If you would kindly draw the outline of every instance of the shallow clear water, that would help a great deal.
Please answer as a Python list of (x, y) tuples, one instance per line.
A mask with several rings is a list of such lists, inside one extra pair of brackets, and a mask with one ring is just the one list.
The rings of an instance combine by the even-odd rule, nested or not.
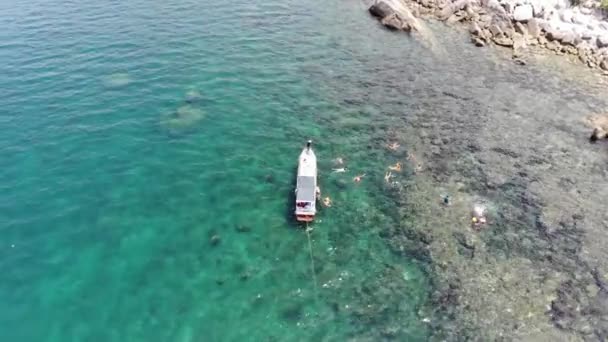
[[(348, 103), (349, 98), (366, 96), (366, 86), (337, 79), (356, 72), (378, 55), (373, 38), (355, 35), (356, 28), (376, 28), (359, 3), (279, 0), (256, 2), (238, 0), (230, 4), (188, 1), (151, 2), (132, 0), (124, 2), (104, 1), (33, 1), (0, 4), (0, 63), (2, 67), (0, 106), (0, 208), (1, 228), (0, 321), (2, 341), (122, 341), (126, 340), (191, 341), (342, 339), (358, 336), (376, 336), (389, 323), (398, 325), (400, 338), (423, 339), (428, 333), (418, 314), (427, 297), (426, 277), (412, 259), (392, 255), (378, 233), (394, 223), (392, 200), (376, 193), (384, 173), (370, 171), (394, 162), (377, 143), (371, 149), (371, 113), (379, 111), (376, 103)], [(316, 275), (313, 279), (307, 234), (290, 220), (295, 162), (303, 143), (310, 137), (316, 142), (324, 194), (333, 198), (334, 206), (322, 211), (311, 235)], [(179, 127), (168, 128), (166, 120), (184, 105), (197, 116)], [(332, 158), (343, 157), (351, 171), (346, 174), (331, 174)], [(195, 89), (203, 98), (187, 105), (186, 94)], [(358, 172), (369, 174), (358, 186), (350, 180)], [(385, 277), (393, 284), (383, 289)], [(214, 234), (221, 242), (212, 244)]]

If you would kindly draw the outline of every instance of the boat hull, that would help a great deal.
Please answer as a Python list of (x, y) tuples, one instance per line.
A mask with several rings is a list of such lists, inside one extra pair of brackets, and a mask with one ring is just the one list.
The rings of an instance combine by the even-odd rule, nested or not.
[(311, 222), (314, 220), (316, 213), (316, 202), (318, 190), (317, 183), (317, 165), (316, 156), (312, 148), (306, 146), (301, 153), (299, 159), (297, 179), (296, 190), (296, 201), (295, 216), (297, 221), (302, 222)]

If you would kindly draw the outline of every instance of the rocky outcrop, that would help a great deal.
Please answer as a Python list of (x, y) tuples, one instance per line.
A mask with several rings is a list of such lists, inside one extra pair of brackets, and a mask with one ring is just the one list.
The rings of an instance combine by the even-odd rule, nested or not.
[(205, 112), (201, 109), (190, 104), (187, 104), (180, 107), (173, 112), (162, 114), (160, 118), (160, 127), (170, 135), (180, 135), (191, 131), (205, 118)]
[[(410, 32), (414, 34), (419, 41), (430, 50), (437, 55), (444, 53), (432, 33), (416, 16), (420, 14), (419, 9), (411, 6), (416, 4), (407, 2), (409, 0), (374, 0), (373, 4), (369, 8), (370, 14), (379, 19), (382, 24), (389, 29)], [(434, 0), (421, 0), (424, 1), (436, 1)], [(458, 0), (461, 1), (469, 1), (467, 0)]]
[[(434, 17), (451, 25), (459, 23), (469, 25), (473, 43), (480, 47), (492, 44), (514, 49), (514, 58), (520, 60), (523, 51), (531, 46), (543, 47), (558, 54), (569, 54), (578, 56), (582, 62), (590, 67), (600, 69), (608, 75), (608, 23), (599, 10), (599, 0), (588, 0), (577, 7), (572, 7), (569, 0), (377, 0), (369, 11), (383, 20), (383, 24), (390, 28), (401, 28), (410, 29), (411, 25), (403, 25), (403, 18), (408, 18), (414, 13)], [(407, 17), (400, 15), (398, 8), (406, 8)]]
[(380, 19), (381, 23), (386, 27), (390, 29), (408, 31), (420, 31), (420, 24), (416, 18), (405, 4), (405, 3), (399, 0), (376, 0), (369, 9), (370, 14)]
[(606, 115), (594, 115), (589, 117), (585, 120), (588, 126), (592, 127), (593, 131), (590, 137), (590, 141), (593, 142), (604, 139), (608, 139), (608, 114)]

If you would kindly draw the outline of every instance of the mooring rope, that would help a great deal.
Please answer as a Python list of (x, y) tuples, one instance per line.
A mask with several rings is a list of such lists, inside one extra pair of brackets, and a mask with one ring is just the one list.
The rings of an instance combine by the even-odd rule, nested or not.
[(306, 232), (308, 239), (309, 250), (311, 267), (312, 277), (314, 288), (315, 298), (318, 299), (318, 293), (316, 275), (314, 261), (313, 255), (312, 244), (310, 235), (310, 231), (312, 231), (312, 228), (309, 228), (308, 223), (306, 223)]

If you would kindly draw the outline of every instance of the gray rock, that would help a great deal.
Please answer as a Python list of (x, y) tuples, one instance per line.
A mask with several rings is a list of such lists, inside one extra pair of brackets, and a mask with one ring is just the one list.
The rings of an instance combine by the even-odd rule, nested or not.
[(383, 1), (376, 1), (369, 9), (370, 14), (376, 17), (380, 18), (384, 18), (390, 15), (396, 13), (390, 5)]
[(459, 22), (465, 19), (465, 16), (461, 15), (462, 12), (457, 12), (459, 13), (454, 14), (447, 19), (446, 23), (449, 24), (453, 24), (457, 22)]
[(548, 29), (547, 32), (546, 37), (547, 35), (548, 40), (553, 41), (560, 41), (564, 38), (565, 34), (565, 32), (557, 30), (558, 29)]
[(438, 11), (437, 15), (440, 20), (446, 20), (451, 17), (454, 13), (455, 11), (454, 7), (450, 5), (446, 5), (444, 8), (439, 11)]
[(493, 40), (496, 44), (501, 46), (508, 47), (512, 47), (514, 43), (512, 39), (511, 38), (503, 37), (494, 37)]
[(529, 36), (533, 38), (538, 38), (536, 37), (540, 36), (541, 30), (537, 19), (533, 18), (527, 22), (527, 29)]
[(525, 49), (526, 45), (524, 36), (519, 34), (517, 34), (513, 36), (513, 49), (517, 51), (520, 50)]
[(515, 31), (524, 36), (525, 37), (529, 36), (528, 35), (528, 30), (526, 26), (520, 22), (516, 22), (514, 26), (515, 27)]
[(464, 9), (469, 6), (470, 2), (470, 0), (456, 0), (452, 5), (455, 11), (463, 10)]
[(513, 12), (513, 19), (516, 21), (525, 22), (533, 18), (534, 17), (532, 5), (528, 4), (527, 4), (516, 6)]
[(484, 47), (485, 45), (485, 44), (484, 40), (478, 37), (473, 37), (473, 43), (478, 47)]
[(472, 22), (470, 26), (469, 31), (472, 35), (479, 36), (481, 33), (481, 29), (477, 23), (476, 22)]
[(608, 61), (607, 59), (603, 59), (605, 60), (602, 60), (600, 64), (600, 68), (602, 68), (604, 70), (608, 71)]
[(580, 38), (576, 36), (573, 32), (565, 32), (560, 42), (565, 45), (575, 46), (579, 41), (580, 43)]
[(491, 31), (492, 36), (497, 37), (502, 36), (503, 34), (503, 32), (499, 26), (495, 24), (493, 24), (489, 27), (490, 33)]
[(572, 23), (573, 21), (573, 16), (572, 12), (568, 9), (564, 9), (560, 11), (560, 18), (563, 22), (568, 23)]
[(401, 30), (403, 29), (408, 30), (412, 28), (405, 28), (403, 23), (396, 14), (392, 14), (383, 18), (381, 21), (382, 24), (389, 29), (394, 30)]
[(433, 6), (434, 2), (433, 0), (420, 0), (419, 3), (423, 6), (428, 8)]
[(608, 35), (605, 34), (605, 35), (598, 36), (596, 42), (597, 46), (600, 48), (608, 47)]
[(409, 31), (410, 30), (418, 30), (419, 26), (416, 19), (408, 7), (404, 3), (399, 0), (376, 0), (374, 4), (369, 9), (370, 14), (382, 20), (382, 24), (391, 29), (397, 29)]
[(593, 39), (594, 37), (593, 33), (592, 32), (588, 30), (584, 30), (581, 35), (581, 38), (584, 40), (589, 41)]
[(186, 93), (185, 100), (186, 102), (191, 104), (195, 103), (200, 102), (203, 98), (202, 94), (199, 91), (195, 90), (191, 90)]
[(546, 46), (546, 48), (552, 51), (557, 51), (561, 49), (561, 45), (556, 41), (555, 40), (551, 41), (548, 41), (545, 46)]
[(580, 13), (574, 13), (572, 17), (572, 22), (579, 25), (585, 25), (586, 23), (586, 18)]
[(487, 14), (482, 14), (484, 15), (480, 15), (479, 21), (479, 25), (484, 28), (485, 28), (489, 27), (492, 21), (492, 17), (491, 16)]
[(533, 10), (533, 13), (534, 17), (542, 17), (544, 13), (545, 9), (545, 5), (543, 4), (544, 0), (529, 0), (528, 3), (532, 6)]

